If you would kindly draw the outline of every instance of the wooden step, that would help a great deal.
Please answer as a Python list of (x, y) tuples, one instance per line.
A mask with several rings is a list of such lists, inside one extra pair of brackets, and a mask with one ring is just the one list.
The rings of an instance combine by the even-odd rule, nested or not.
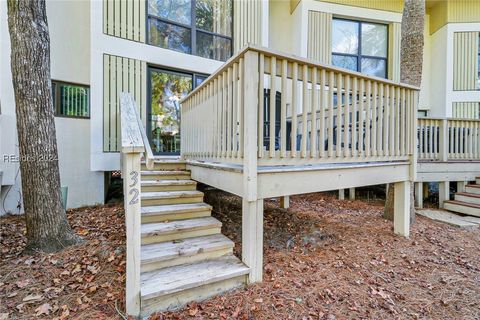
[[(184, 170), (186, 169), (186, 165), (185, 161), (171, 159), (168, 159), (164, 160), (155, 160), (154, 163), (154, 168), (151, 170), (172, 170), (177, 171)], [(144, 170), (148, 171), (148, 170), (144, 161), (142, 161), (141, 164), (141, 169)]]
[(153, 170), (151, 171), (141, 171), (141, 174), (142, 180), (189, 180), (190, 178), (190, 173), (189, 171), (181, 170)]
[(465, 190), (466, 190), (467, 193), (480, 194), (480, 185), (472, 184), (468, 184), (470, 185), (467, 185)]
[(480, 205), (480, 194), (475, 194), (463, 192), (459, 192), (455, 194), (455, 200), (468, 203)]
[(179, 204), (195, 203), (199, 203), (203, 202), (203, 193), (199, 191), (193, 190), (188, 191), (173, 191), (151, 192), (141, 192), (141, 202), (142, 206), (162, 205)]
[(219, 257), (232, 253), (234, 245), (232, 241), (222, 234), (217, 234), (208, 236), (190, 238), (165, 242), (149, 244), (141, 246), (141, 268), (142, 272), (146, 272), (162, 268), (191, 263)]
[(141, 191), (170, 191), (191, 190), (196, 190), (196, 182), (192, 180), (141, 180)]
[(449, 200), (444, 202), (444, 208), (447, 210), (460, 213), (467, 215), (470, 215), (480, 217), (480, 205), (473, 204), (459, 201), (455, 200)]
[(220, 234), (222, 223), (213, 217), (204, 217), (202, 218), (198, 218), (192, 219), (142, 224), (141, 227), (141, 240), (142, 244), (156, 243), (176, 240), (209, 235)]
[(191, 204), (176, 204), (170, 205), (150, 206), (146, 206), (141, 208), (142, 219), (142, 223), (157, 222), (165, 221), (180, 220), (203, 217), (210, 216), (212, 208), (210, 205), (203, 203), (195, 203)]
[(145, 316), (155, 311), (162, 311), (175, 309), (180, 307), (191, 301), (201, 301), (221, 293), (243, 285), (246, 283), (249, 270), (239, 259), (232, 255), (226, 256), (202, 262), (171, 267), (143, 273), (141, 275), (141, 296), (142, 316)]

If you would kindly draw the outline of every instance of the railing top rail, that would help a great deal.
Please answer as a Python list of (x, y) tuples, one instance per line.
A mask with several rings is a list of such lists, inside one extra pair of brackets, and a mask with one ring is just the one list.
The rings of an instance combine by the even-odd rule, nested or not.
[(288, 54), (275, 50), (251, 44), (247, 44), (243, 49), (233, 56), (214, 72), (204, 81), (179, 102), (181, 103), (188, 99), (198, 91), (200, 90), (209, 83), (211, 79), (215, 78), (219, 74), (226, 70), (234, 63), (244, 56), (247, 51), (252, 51), (264, 54), (266, 56), (273, 56), (279, 59), (284, 59), (292, 62), (296, 62), (303, 65), (325, 69), (327, 71), (333, 71), (345, 75), (349, 75), (357, 78), (374, 81), (379, 83), (396, 86), (402, 88), (419, 91), (420, 87), (413, 86), (408, 84), (400, 83), (387, 79), (374, 76), (370, 76), (354, 71), (337, 67), (319, 62), (312, 59), (305, 58), (290, 54)]
[(418, 120), (437, 120), (442, 121), (440, 120), (455, 121), (465, 121), (480, 122), (480, 119), (459, 118), (458, 118), (440, 117), (418, 117)]
[(121, 131), (122, 144), (121, 148), (123, 153), (140, 153), (145, 152), (146, 164), (149, 169), (153, 168), (154, 158), (153, 153), (147, 137), (133, 97), (131, 93), (122, 92), (120, 95)]

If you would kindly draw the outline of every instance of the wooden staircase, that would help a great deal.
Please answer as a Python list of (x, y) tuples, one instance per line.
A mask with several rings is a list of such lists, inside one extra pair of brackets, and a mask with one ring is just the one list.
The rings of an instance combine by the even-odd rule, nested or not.
[(457, 192), (455, 195), (455, 200), (449, 200), (444, 202), (444, 208), (447, 210), (467, 215), (475, 216), (480, 218), (480, 177), (476, 177), (476, 184), (470, 184), (466, 186), (465, 192)]
[(154, 170), (149, 170), (142, 163), (141, 180), (141, 269), (140, 282), (141, 302), (141, 315), (145, 316), (157, 311), (171, 310), (182, 306), (191, 301), (199, 301), (246, 284), (249, 270), (233, 253), (234, 243), (221, 233), (222, 223), (211, 216), (211, 206), (203, 202), (203, 193), (196, 190), (196, 182), (190, 179), (190, 172), (185, 169), (185, 163), (178, 160), (156, 160)]

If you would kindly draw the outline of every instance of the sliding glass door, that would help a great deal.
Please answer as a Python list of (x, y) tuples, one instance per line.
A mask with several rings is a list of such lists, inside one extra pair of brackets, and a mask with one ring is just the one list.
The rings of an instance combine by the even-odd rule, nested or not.
[(189, 93), (193, 87), (199, 85), (205, 78), (205, 76), (154, 68), (149, 68), (149, 99), (147, 107), (147, 132), (153, 152), (158, 155), (180, 155), (180, 133), (181, 125), (180, 106), (179, 101)]

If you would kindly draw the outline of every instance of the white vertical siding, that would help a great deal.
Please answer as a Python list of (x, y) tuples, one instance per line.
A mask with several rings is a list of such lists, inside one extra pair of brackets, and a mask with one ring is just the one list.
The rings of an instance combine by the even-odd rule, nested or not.
[(234, 35), (233, 39), (234, 43), (234, 53), (237, 52), (248, 43), (261, 45), (262, 41), (262, 37), (263, 29), (262, 31), (263, 22), (262, 24), (263, 8), (262, 1), (252, 0), (234, 0)]
[(122, 92), (128, 92), (132, 93), (139, 109), (139, 112), (145, 124), (146, 104), (146, 87), (147, 83), (146, 70), (146, 63), (143, 61), (105, 54), (104, 57), (104, 91), (103, 120), (104, 152), (115, 152), (119, 151), (120, 134), (119, 109), (119, 94)]
[(478, 70), (478, 60), (479, 32), (456, 32), (454, 35), (454, 71), (453, 86), (454, 90), (466, 91), (471, 90), (477, 90)]
[(480, 119), (480, 102), (454, 102), (453, 105), (453, 117), (455, 118), (472, 119)]
[(308, 30), (307, 57), (321, 62), (330, 64), (332, 55), (332, 14), (323, 12), (309, 11), (308, 14)]
[(106, 34), (134, 41), (145, 43), (146, 15), (146, 1), (140, 0), (103, 0), (103, 32)]
[(400, 79), (400, 57), (401, 35), (401, 23), (391, 23), (389, 26), (389, 34), (388, 57), (388, 78), (399, 83)]

